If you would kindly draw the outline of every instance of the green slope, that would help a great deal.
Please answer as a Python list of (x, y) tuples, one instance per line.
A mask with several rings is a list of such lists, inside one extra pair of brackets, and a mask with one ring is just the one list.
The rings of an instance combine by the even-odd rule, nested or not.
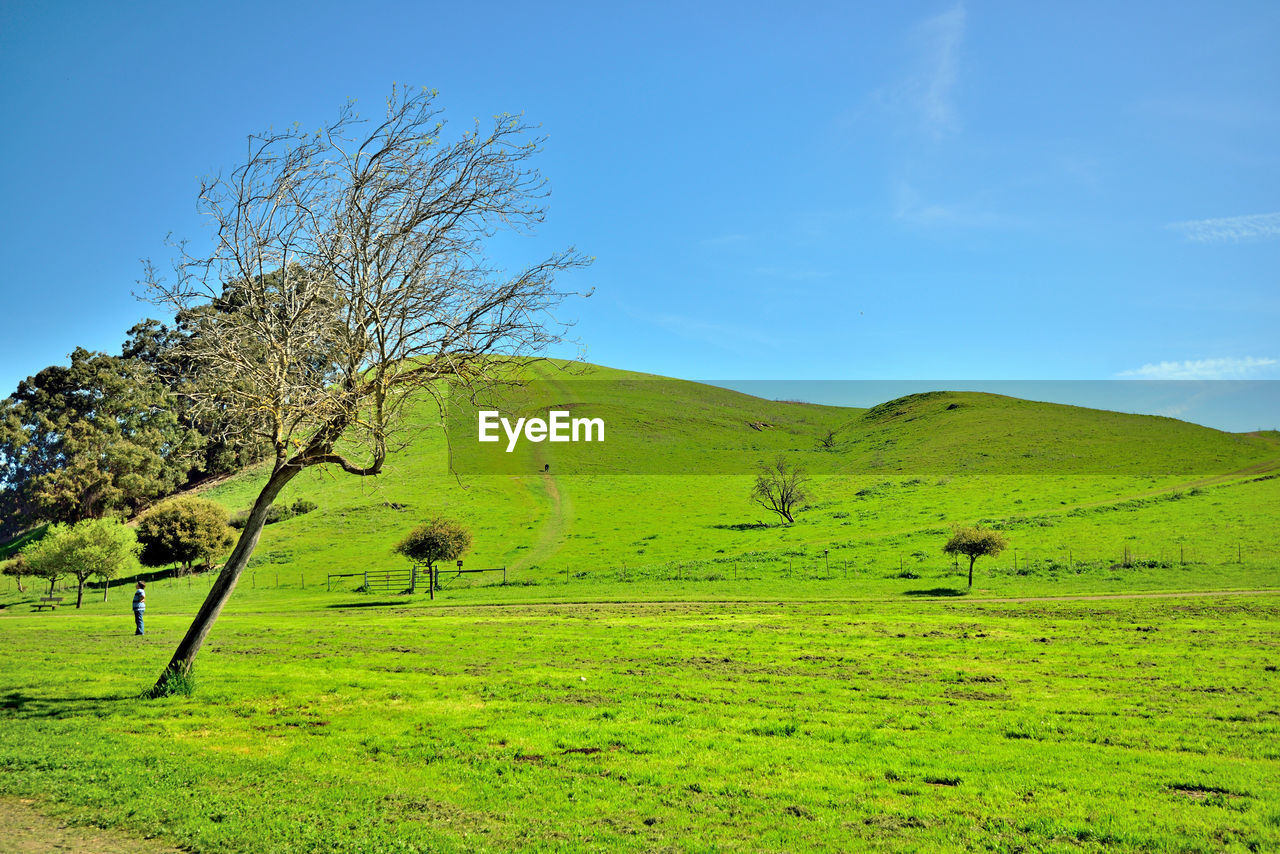
[[(331, 471), (309, 471), (292, 483), (283, 499), (312, 498), (320, 510), (267, 528), (254, 560), (255, 571), (311, 584), (323, 583), (326, 574), (399, 567), (389, 548), (409, 527), (436, 513), (457, 517), (474, 528), (476, 544), (467, 567), (510, 567), (512, 580), (595, 578), (626, 581), (776, 572), (799, 561), (811, 571), (827, 549), (825, 564), (881, 577), (902, 567), (926, 575), (950, 569), (937, 552), (949, 525), (980, 520), (1008, 529), (1026, 570), (1093, 563), (1101, 570), (1124, 559), (1225, 563), (1239, 559), (1276, 565), (1280, 480), (1267, 477), (1280, 455), (1272, 436), (1230, 434), (1166, 418), (1122, 414), (973, 393), (944, 392), (912, 396), (866, 410), (762, 400), (725, 389), (590, 366), (586, 375), (540, 366), (554, 404), (608, 412), (609, 440), (591, 449), (606, 470), (624, 470), (643, 454), (638, 470), (683, 468), (688, 471), (723, 470), (746, 472), (781, 451), (815, 471), (855, 472), (815, 476), (810, 504), (792, 526), (781, 526), (748, 500), (751, 475), (566, 474), (559, 459), (543, 472), (551, 446), (523, 444), (515, 454), (521, 474), (455, 476), (448, 471), (449, 452), (442, 429), (425, 429), (415, 443), (389, 461), (383, 476), (362, 479)], [(234, 510), (249, 506), (263, 475), (251, 470), (205, 492)], [(594, 380), (613, 395), (606, 401), (581, 399)], [(834, 428), (840, 437), (835, 452), (818, 448), (821, 435)], [(414, 415), (424, 429), (439, 421), (425, 406)], [(1037, 452), (1051, 473), (1039, 474), (1026, 462)], [(969, 470), (1024, 472), (1016, 475), (955, 474)], [(1014, 572), (1010, 555), (992, 570)], [(1110, 475), (1099, 472), (1135, 470), (1148, 474)]]

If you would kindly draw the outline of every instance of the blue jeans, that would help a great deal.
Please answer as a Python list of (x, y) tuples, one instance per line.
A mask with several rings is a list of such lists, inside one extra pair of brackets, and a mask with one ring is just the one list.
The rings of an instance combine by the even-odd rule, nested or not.
[(135, 608), (134, 612), (136, 627), (135, 635), (144, 635), (144, 620), (145, 608)]

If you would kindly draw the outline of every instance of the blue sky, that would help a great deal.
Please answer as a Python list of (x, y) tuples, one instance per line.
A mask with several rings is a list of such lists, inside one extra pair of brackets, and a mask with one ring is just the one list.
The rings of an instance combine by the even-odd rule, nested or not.
[(238, 163), (247, 133), (293, 122), (318, 126), (350, 96), (375, 114), (393, 82), (434, 87), (455, 126), (503, 111), (522, 111), (550, 137), (540, 164), (553, 185), (550, 218), (536, 237), (503, 240), (498, 257), (515, 265), (572, 242), (598, 260), (570, 283), (596, 294), (567, 307), (592, 362), (686, 378), (916, 379), (1280, 378), (1280, 5), (1273, 3), (854, 3), (432, 4), (75, 4), (8, 1), (0, 7), (0, 90), (6, 118), (0, 191), (0, 393), (79, 346), (116, 351), (128, 326), (156, 310), (133, 299), (142, 257), (165, 258), (165, 235), (207, 239), (194, 205), (198, 176)]

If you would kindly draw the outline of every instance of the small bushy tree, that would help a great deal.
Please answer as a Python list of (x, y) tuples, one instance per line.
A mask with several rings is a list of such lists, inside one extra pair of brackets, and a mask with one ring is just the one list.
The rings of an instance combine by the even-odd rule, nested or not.
[(1009, 546), (1007, 539), (1001, 532), (979, 526), (967, 527), (956, 526), (953, 530), (952, 536), (944, 547), (943, 552), (950, 555), (963, 555), (969, 557), (968, 587), (972, 587), (974, 563), (979, 556), (996, 556)]
[(25, 549), (22, 554), (34, 573), (49, 580), (51, 593), (57, 578), (68, 573), (76, 578), (78, 583), (76, 607), (81, 608), (85, 581), (95, 576), (107, 583), (123, 571), (137, 566), (137, 554), (140, 548), (134, 531), (113, 518), (83, 520), (73, 525), (57, 524), (50, 527), (44, 538)]
[(808, 499), (808, 478), (802, 470), (790, 464), (784, 456), (779, 456), (772, 465), (761, 466), (751, 493), (752, 501), (782, 517), (788, 523), (794, 522), (794, 516), (797, 506)]
[(149, 510), (140, 517), (137, 528), (137, 538), (142, 547), (140, 558), (143, 564), (150, 567), (166, 566), (173, 563), (181, 563), (185, 572), (190, 572), (195, 561), (203, 561), (211, 564), (214, 558), (228, 549), (235, 540), (229, 525), (229, 512), (217, 503), (197, 497), (183, 497), (169, 500)]
[(19, 593), (24, 593), (23, 579), (34, 574), (30, 566), (22, 554), (18, 554), (11, 560), (5, 562), (0, 570), (0, 574), (14, 578), (16, 582), (17, 588)]
[(456, 560), (469, 549), (472, 543), (472, 536), (469, 530), (455, 521), (439, 517), (414, 529), (394, 548), (396, 552), (416, 562), (426, 563), (430, 574), (435, 562)]

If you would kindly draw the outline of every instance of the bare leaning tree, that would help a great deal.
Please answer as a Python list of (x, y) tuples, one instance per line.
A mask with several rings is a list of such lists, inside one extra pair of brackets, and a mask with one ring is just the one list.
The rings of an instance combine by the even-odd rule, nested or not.
[(178, 355), (196, 369), (189, 395), (221, 423), (270, 443), (275, 460), (228, 560), (151, 694), (159, 696), (187, 686), (194, 659), (255, 550), (269, 506), (289, 481), (310, 466), (330, 465), (357, 476), (375, 476), (405, 435), (402, 416), (407, 400), (423, 394), (476, 393), (495, 384), (517, 381), (521, 358), (539, 354), (567, 332), (552, 312), (571, 294), (555, 284), (556, 275), (590, 262), (571, 247), (515, 274), (502, 273), (486, 260), (485, 242), (500, 229), (528, 230), (544, 219), (547, 184), (531, 162), (543, 141), (517, 117), (503, 115), (448, 140), (434, 91), (393, 90), (384, 117), (365, 122), (349, 103), (333, 123), (313, 133), (298, 128), (249, 136), (247, 161), (229, 174), (204, 181), (197, 203), (217, 229), (211, 252), (197, 257), (184, 245), (168, 279), (147, 262), (144, 283), (152, 300), (176, 309), (189, 334)]
[(808, 500), (809, 479), (803, 470), (790, 463), (784, 455), (779, 455), (772, 465), (762, 465), (759, 470), (751, 494), (751, 500), (762, 507), (776, 513), (789, 524), (794, 522), (794, 513), (799, 505)]

